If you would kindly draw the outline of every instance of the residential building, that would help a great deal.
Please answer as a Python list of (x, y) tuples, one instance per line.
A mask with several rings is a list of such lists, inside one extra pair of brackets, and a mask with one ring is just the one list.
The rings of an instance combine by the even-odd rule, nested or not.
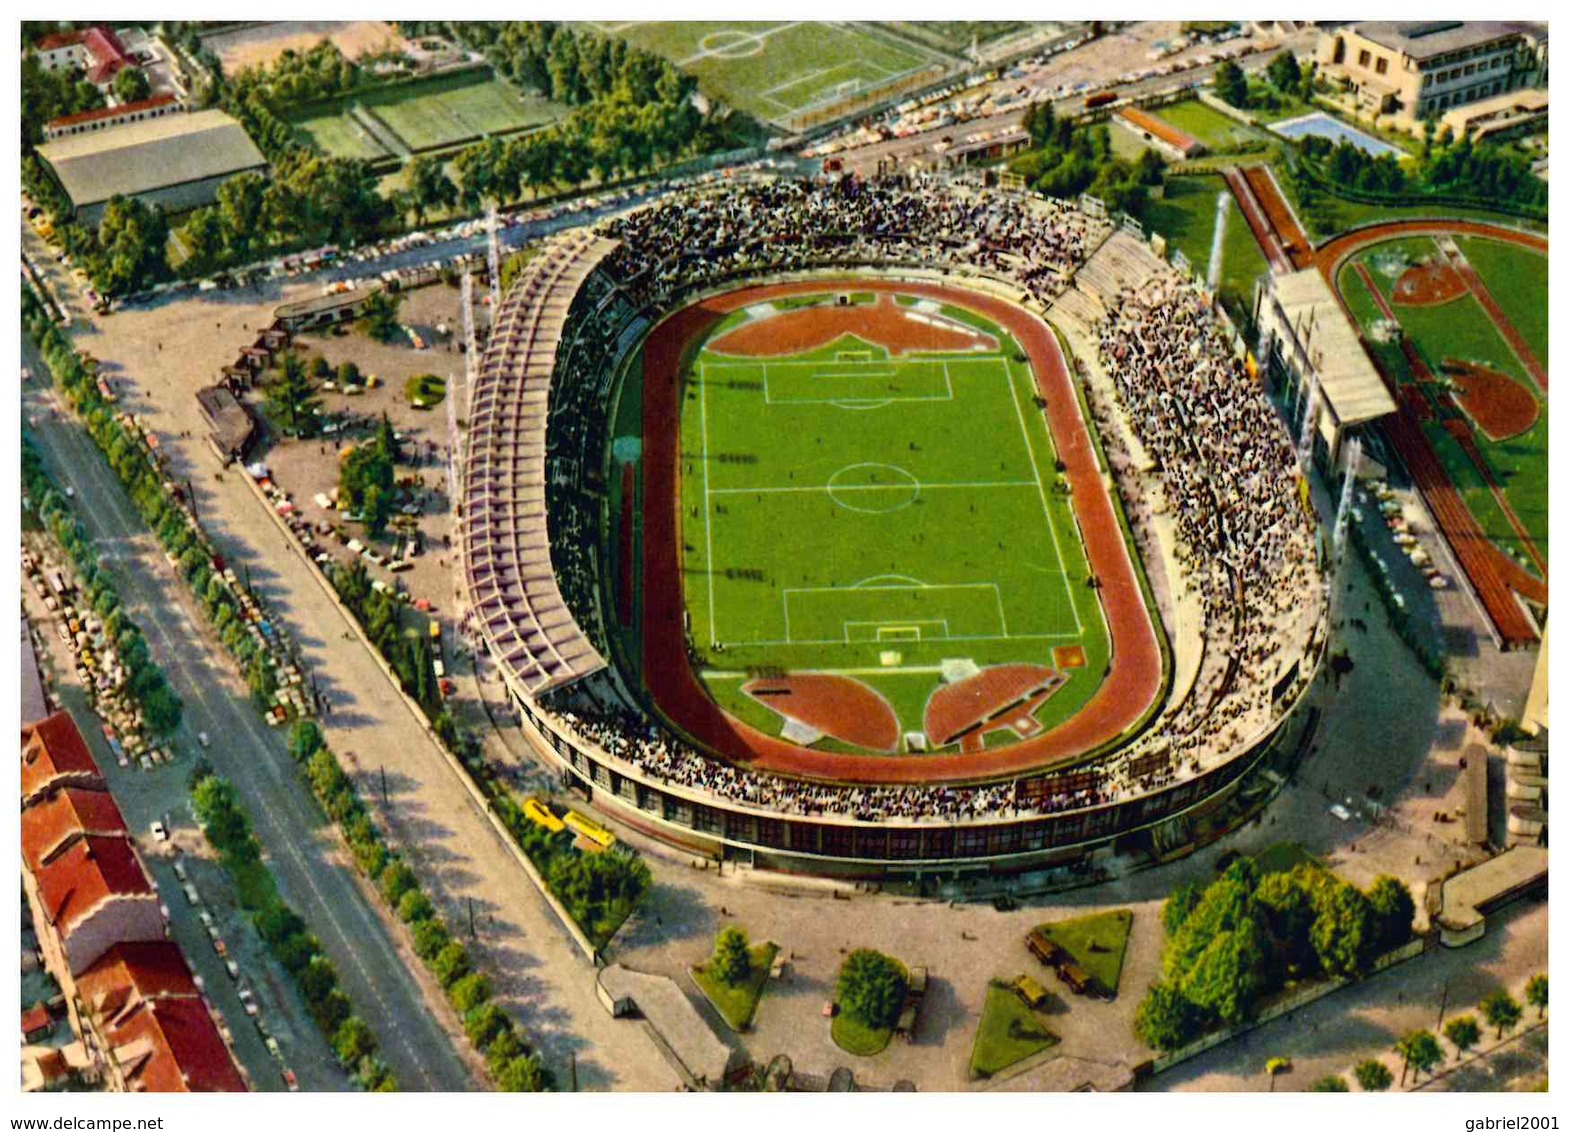
[(35, 48), (41, 64), (47, 70), (77, 69), (83, 72), (88, 81), (100, 87), (110, 83), (119, 71), (133, 62), (117, 35), (109, 28), (96, 26), (48, 36), (38, 42)]
[(131, 1092), (244, 1091), (248, 1086), (179, 947), (171, 941), (156, 887), (135, 847), (123, 817), (70, 715), (62, 712), (23, 729), (21, 838), (23, 888), (43, 965), (59, 988), (79, 1042), (56, 1057), (34, 1058), (24, 1075), (32, 1087), (41, 1087), (71, 1071), (110, 1090)]
[(1547, 25), (1526, 22), (1458, 21), (1400, 22), (1359, 22), (1323, 32), (1316, 53), (1321, 75), (1348, 82), (1357, 94), (1359, 104), (1367, 113), (1391, 116), (1409, 126), (1453, 108), (1526, 87), (1547, 86)]

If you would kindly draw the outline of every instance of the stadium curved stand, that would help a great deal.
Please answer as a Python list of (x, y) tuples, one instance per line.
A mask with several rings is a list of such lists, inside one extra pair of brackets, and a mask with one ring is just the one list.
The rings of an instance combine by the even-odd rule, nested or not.
[(605, 660), (585, 636), (561, 594), (551, 560), (551, 543), (546, 504), (546, 437), (552, 379), (569, 309), (586, 276), (616, 247), (616, 242), (582, 233), (553, 243), (529, 265), (500, 307), (473, 392), (470, 443), (465, 463), (466, 505), (463, 539), (465, 571), (475, 611), (494, 652), (529, 693), (537, 694), (604, 668)]

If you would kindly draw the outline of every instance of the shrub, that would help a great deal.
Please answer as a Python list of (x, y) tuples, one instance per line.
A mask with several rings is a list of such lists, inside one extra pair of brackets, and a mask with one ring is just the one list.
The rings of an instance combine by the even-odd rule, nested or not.
[(435, 910), (429, 898), (419, 889), (412, 889), (403, 895), (397, 906), (397, 914), (403, 922), (411, 924), (425, 921), (432, 918)]
[(445, 945), (432, 962), (432, 970), (441, 986), (446, 989), (471, 971), (471, 964), (465, 948), (460, 942), (451, 941)]
[(417, 886), (417, 880), (411, 868), (403, 861), (397, 860), (385, 867), (380, 882), (382, 894), (390, 905), (396, 906), (406, 893)]
[(453, 983), (448, 992), (449, 1001), (459, 1013), (465, 1015), (490, 999), (491, 991), (489, 980), (481, 973), (471, 973)]
[(510, 1029), (510, 1020), (496, 1003), (487, 1001), (466, 1013), (464, 1020), (465, 1031), (472, 1044), (482, 1051), (486, 1050), (491, 1042)]
[(415, 953), (429, 965), (433, 962), (450, 941), (450, 936), (444, 923), (437, 919), (430, 919), (416, 925), (413, 933)]

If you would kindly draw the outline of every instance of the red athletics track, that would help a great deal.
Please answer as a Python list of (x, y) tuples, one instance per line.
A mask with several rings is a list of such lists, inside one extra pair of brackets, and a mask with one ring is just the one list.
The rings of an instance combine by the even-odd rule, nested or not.
[(1071, 718), (1043, 735), (995, 750), (971, 753), (895, 756), (857, 755), (810, 750), (764, 733), (726, 714), (705, 692), (690, 665), (685, 646), (678, 477), (682, 362), (713, 325), (733, 310), (770, 299), (843, 287), (845, 280), (817, 279), (749, 288), (706, 299), (673, 314), (654, 329), (644, 346), (644, 593), (643, 680), (663, 712), (687, 734), (727, 760), (773, 773), (856, 784), (967, 781), (1026, 773), (1085, 754), (1124, 733), (1144, 716), (1161, 690), (1163, 674), (1158, 640), (1091, 443), (1061, 349), (1047, 325), (1010, 303), (972, 291), (930, 284), (854, 279), (854, 289), (929, 297), (969, 308), (1008, 329), (1028, 355), (1047, 408), (1049, 425), (1069, 482), (1091, 570), (1102, 580), (1099, 595), (1110, 629), (1112, 662), (1109, 675), (1087, 704)]

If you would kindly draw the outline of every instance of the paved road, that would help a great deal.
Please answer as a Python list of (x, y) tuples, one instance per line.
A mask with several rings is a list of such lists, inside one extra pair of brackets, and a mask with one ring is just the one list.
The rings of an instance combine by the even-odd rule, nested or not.
[[(211, 292), (121, 312), (77, 329), (78, 342), (101, 360), (122, 395), (122, 407), (139, 415), (158, 433), (173, 476), (190, 481), (214, 544), (235, 569), (243, 569), (291, 634), (332, 711), (321, 721), (329, 742), (397, 844), (418, 869), (433, 900), (452, 923), (467, 925), (472, 910), (477, 934), (471, 949), (496, 988), (498, 1000), (517, 1017), (563, 1083), (575, 1062), (580, 1088), (674, 1089), (679, 1083), (638, 1025), (611, 1019), (596, 999), (592, 972), (437, 746), (319, 581), (314, 570), (236, 469), (221, 470), (202, 438), (206, 431), (193, 396), (268, 319), (277, 302), (309, 294), (319, 283), (292, 279), (284, 286)], [(311, 351), (344, 349), (312, 338)]]
[[(880, 163), (886, 161), (894, 171), (923, 166), (941, 158), (931, 148), (946, 137), (956, 146), (983, 133), (1013, 128), (1022, 124), (1025, 108), (1021, 106), (1005, 112), (932, 129), (908, 136), (875, 143), (836, 154), (848, 169), (869, 175), (876, 172)], [(1158, 76), (1122, 86), (1116, 91), (1120, 96), (1135, 98), (1163, 91), (1208, 84), (1218, 63), (1195, 68), (1176, 76)], [(1057, 116), (1074, 116), (1084, 112), (1085, 95), (1075, 95), (1052, 101)], [(1238, 64), (1245, 70), (1255, 71), (1266, 67), (1280, 49), (1275, 48), (1243, 58)], [(1043, 83), (1047, 69), (1033, 79)], [(1020, 83), (1032, 81), (1027, 75)]]
[[(233, 780), (246, 804), (285, 896), (319, 935), (353, 1003), (380, 1038), (383, 1055), (407, 1089), (456, 1090), (474, 1087), (472, 1077), (443, 1029), (386, 924), (374, 910), (339, 848), (335, 835), (289, 759), (280, 734), (263, 726), (213, 642), (196, 625), (183, 585), (177, 583), (161, 552), (84, 430), (62, 418), (52, 420), (41, 384), (47, 371), (31, 342), (23, 339), (23, 361), (38, 375), (24, 393), (25, 410), (39, 422), (32, 432), (57, 482), (74, 486), (76, 510), (90, 536), (117, 567), (123, 601), (146, 634), (153, 655), (185, 702), (185, 720), (178, 738), (181, 750), (196, 750), (195, 732), (203, 730), (216, 738), (207, 754), (216, 771)], [(146, 813), (134, 801), (127, 817), (137, 829), (173, 804)]]

